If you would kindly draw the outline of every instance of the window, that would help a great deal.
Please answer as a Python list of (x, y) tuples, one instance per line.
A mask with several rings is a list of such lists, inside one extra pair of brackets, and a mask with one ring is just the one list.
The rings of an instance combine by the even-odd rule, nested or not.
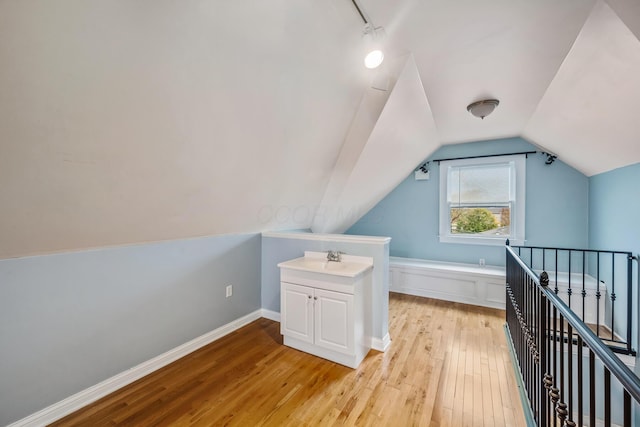
[(447, 243), (460, 243), (494, 245), (504, 245), (506, 239), (510, 239), (512, 244), (524, 244), (525, 182), (526, 157), (523, 155), (453, 160), (440, 162), (440, 241)]

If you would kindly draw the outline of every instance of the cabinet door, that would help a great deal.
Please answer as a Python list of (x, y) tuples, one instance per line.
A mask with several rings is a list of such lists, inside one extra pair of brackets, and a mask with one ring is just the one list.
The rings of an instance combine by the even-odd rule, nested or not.
[(282, 295), (281, 302), (281, 334), (313, 344), (313, 289), (309, 287), (286, 283), (281, 283), (281, 291)]
[(318, 289), (314, 289), (314, 296), (315, 308), (314, 312), (315, 334), (315, 344), (321, 347), (340, 352), (349, 354), (353, 354), (355, 350), (354, 337), (354, 296), (352, 295)]

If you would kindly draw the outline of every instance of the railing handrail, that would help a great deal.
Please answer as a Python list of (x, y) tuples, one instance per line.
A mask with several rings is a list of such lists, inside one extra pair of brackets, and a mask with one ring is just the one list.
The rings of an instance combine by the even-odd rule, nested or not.
[(636, 401), (640, 402), (640, 380), (613, 352), (609, 347), (605, 345), (567, 305), (552, 291), (546, 287), (541, 285), (539, 277), (522, 261), (513, 248), (507, 245), (506, 248), (513, 258), (531, 278), (545, 296), (556, 308), (578, 334), (586, 345), (599, 357), (603, 364), (618, 380), (627, 391)]
[(578, 252), (601, 253), (628, 255), (631, 258), (635, 259), (631, 251), (619, 251), (607, 250), (589, 249), (567, 248), (555, 248), (536, 246), (526, 246), (514, 245), (509, 247), (528, 249), (549, 250), (569, 251)]

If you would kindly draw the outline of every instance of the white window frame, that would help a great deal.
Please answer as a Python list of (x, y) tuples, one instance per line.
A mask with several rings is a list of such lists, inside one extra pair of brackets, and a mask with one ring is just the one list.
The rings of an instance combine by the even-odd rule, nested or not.
[[(525, 201), (526, 155), (507, 155), (492, 157), (441, 161), (439, 165), (440, 172), (439, 177), (440, 181), (439, 220), (439, 242), (444, 243), (452, 243), (486, 245), (504, 245), (508, 237), (511, 245), (524, 245), (525, 239)], [(467, 234), (452, 234), (450, 228), (450, 212), (447, 200), (448, 188), (448, 172), (450, 167), (497, 165), (512, 164), (512, 179), (515, 179), (515, 193), (511, 202), (513, 208), (511, 212), (511, 236), (491, 237)]]

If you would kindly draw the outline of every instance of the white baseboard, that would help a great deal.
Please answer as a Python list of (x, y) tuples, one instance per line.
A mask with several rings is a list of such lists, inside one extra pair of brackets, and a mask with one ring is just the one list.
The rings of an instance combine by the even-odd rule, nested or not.
[(384, 352), (388, 349), (391, 344), (391, 340), (388, 332), (382, 339), (374, 337), (372, 337), (371, 344), (371, 348), (378, 351)]
[(281, 318), (281, 316), (279, 312), (271, 311), (273, 310), (262, 309), (262, 317), (276, 322), (280, 322)]
[(175, 348), (88, 388), (9, 425), (8, 427), (38, 427), (46, 425), (58, 420), (71, 413), (145, 376), (242, 327), (263, 316), (263, 310), (259, 309)]

